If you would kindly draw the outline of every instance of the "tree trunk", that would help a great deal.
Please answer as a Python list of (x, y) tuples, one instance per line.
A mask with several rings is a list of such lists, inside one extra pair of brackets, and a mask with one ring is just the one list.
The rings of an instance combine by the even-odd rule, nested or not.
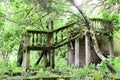
[[(85, 15), (81, 9), (75, 4), (74, 0), (70, 0), (71, 4), (77, 9), (82, 16), (85, 22), (85, 24), (90, 32), (90, 36), (92, 39), (95, 51), (97, 55), (101, 60), (105, 60), (106, 59), (102, 54), (102, 53), (99, 48), (96, 37), (94, 33), (93, 29), (90, 29), (93, 27), (90, 27), (88, 17), (87, 19), (87, 15), (86, 17)], [(106, 64), (108, 68), (112, 73), (116, 73), (115, 69), (112, 67), (112, 64), (111, 66), (108, 60), (106, 60)]]

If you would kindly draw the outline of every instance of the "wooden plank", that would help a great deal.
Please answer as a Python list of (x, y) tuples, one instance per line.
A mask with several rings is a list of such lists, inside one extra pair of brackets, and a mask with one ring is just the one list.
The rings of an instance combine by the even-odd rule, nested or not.
[[(71, 26), (75, 24), (78, 22), (79, 22), (79, 20), (77, 21), (72, 23), (68, 25), (62, 27), (55, 30), (49, 31), (39, 31), (31, 30), (27, 30), (28, 33), (35, 33), (44, 34), (48, 34), (60, 31), (65, 29), (69, 27), (73, 27)], [(104, 19), (96, 18), (89, 18), (89, 20), (94, 21), (100, 21), (98, 22), (103, 21), (110, 22), (110, 23), (112, 22)]]
[(68, 43), (69, 42), (70, 42), (78, 38), (81, 38), (85, 35), (78, 34), (77, 36), (73, 37), (72, 38), (67, 40), (62, 43), (56, 44), (54, 47), (55, 49), (60, 47)]
[(27, 33), (31, 33), (42, 34), (48, 34), (52, 32), (48, 31), (39, 31), (31, 30), (27, 30)]
[(70, 24), (57, 29), (52, 31), (52, 33), (59, 32), (60, 31), (71, 27), (78, 22), (80, 21), (75, 21), (77, 22), (74, 22)]
[(89, 18), (89, 20), (94, 21), (99, 21), (108, 22), (112, 22), (110, 21), (105, 19), (99, 18)]
[(39, 46), (41, 47), (37, 46), (27, 46), (28, 49), (33, 50), (44, 50), (48, 49), (47, 50), (53, 49), (55, 48), (51, 46), (49, 47), (45, 47), (41, 46), (43, 47)]
[(37, 66), (41, 60), (44, 54), (44, 53), (43, 51), (36, 63), (35, 66)]

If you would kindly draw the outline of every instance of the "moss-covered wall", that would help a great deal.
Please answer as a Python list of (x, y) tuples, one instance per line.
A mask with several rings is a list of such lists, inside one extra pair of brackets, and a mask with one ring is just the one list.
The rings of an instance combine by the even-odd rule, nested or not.
[[(96, 36), (97, 38), (98, 44), (100, 49), (105, 57), (107, 57), (107, 56), (109, 53), (109, 41), (108, 37), (104, 37)], [(80, 41), (80, 45), (79, 43), (80, 47), (80, 58), (79, 63), (80, 61), (80, 67), (83, 67), (85, 64), (85, 37), (81, 38), (83, 39), (79, 39)], [(101, 61), (97, 55), (96, 54), (91, 40), (90, 42), (92, 43), (90, 44), (91, 50), (91, 62), (96, 64), (100, 62)], [(73, 45), (76, 45), (74, 43), (73, 41)], [(75, 47), (74, 46), (74, 48), (75, 48)]]

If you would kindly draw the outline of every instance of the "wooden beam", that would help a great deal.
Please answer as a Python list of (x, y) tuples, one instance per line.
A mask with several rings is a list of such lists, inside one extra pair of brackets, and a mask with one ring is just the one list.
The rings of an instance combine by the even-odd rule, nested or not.
[(89, 20), (94, 21), (105, 22), (112, 22), (110, 21), (105, 19), (99, 18), (89, 18)]
[(91, 35), (87, 34), (85, 36), (85, 50), (86, 58), (85, 56), (86, 60), (86, 65), (89, 65), (91, 61), (91, 57), (90, 48), (90, 36)]
[(72, 41), (73, 41), (78, 38), (83, 38), (83, 36), (87, 33), (83, 34), (79, 34), (74, 37), (70, 38), (72, 39), (64, 40), (66, 41), (59, 43), (61, 44), (56, 44), (55, 47), (55, 49), (60, 47)]
[(42, 53), (37, 61), (35, 65), (36, 67), (38, 65), (44, 54), (44, 52), (42, 52)]
[(48, 31), (41, 31), (31, 30), (27, 30), (27, 33), (31, 33), (40, 34), (50, 34), (52, 32)]
[(52, 46), (48, 47), (50, 46), (44, 46), (46, 47), (42, 46), (43, 47), (35, 46), (27, 46), (28, 49), (33, 50), (47, 50), (54, 49), (54, 47)]

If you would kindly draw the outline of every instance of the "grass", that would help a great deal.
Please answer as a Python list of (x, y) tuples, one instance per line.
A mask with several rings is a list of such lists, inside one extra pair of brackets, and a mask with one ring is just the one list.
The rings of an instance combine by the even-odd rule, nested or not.
[[(31, 66), (32, 66), (28, 72), (24, 72), (26, 71), (24, 69), (20, 67), (16, 67), (16, 61), (12, 61), (11, 63), (7, 63), (10, 65), (6, 66), (5, 67), (5, 63), (4, 60), (0, 62), (0, 80), (3, 80), (1, 79), (6, 78), (10, 76), (6, 76), (3, 74), (7, 71), (12, 70), (12, 72), (20, 72), (24, 75), (29, 76), (30, 78), (49, 77), (57, 77), (61, 76), (66, 77), (71, 77), (71, 80), (114, 80), (120, 76), (120, 67), (119, 69), (120, 65), (119, 66), (120, 62), (120, 57), (115, 57), (115, 58), (111, 60), (112, 59), (108, 59), (113, 66), (117, 72), (116, 74), (112, 74), (108, 69), (106, 66), (104, 61), (103, 61), (99, 64), (95, 66), (94, 64), (90, 64), (89, 66), (86, 66), (82, 68), (75, 68), (74, 65), (70, 66), (67, 65), (67, 62), (65, 58), (59, 58), (59, 60), (57, 56), (56, 59), (56, 65), (55, 69), (51, 70), (53, 69), (49, 68), (44, 69), (43, 66), (39, 66), (44, 64), (42, 63), (41, 63), (36, 67), (34, 66), (34, 62), (31, 62)], [(29, 74), (32, 72), (37, 72), (37, 75), (33, 76)], [(26, 76), (18, 76), (16, 77), (14, 77), (16, 78), (19, 80), (19, 78), (22, 79)], [(15, 78), (11, 77), (9, 78)]]

